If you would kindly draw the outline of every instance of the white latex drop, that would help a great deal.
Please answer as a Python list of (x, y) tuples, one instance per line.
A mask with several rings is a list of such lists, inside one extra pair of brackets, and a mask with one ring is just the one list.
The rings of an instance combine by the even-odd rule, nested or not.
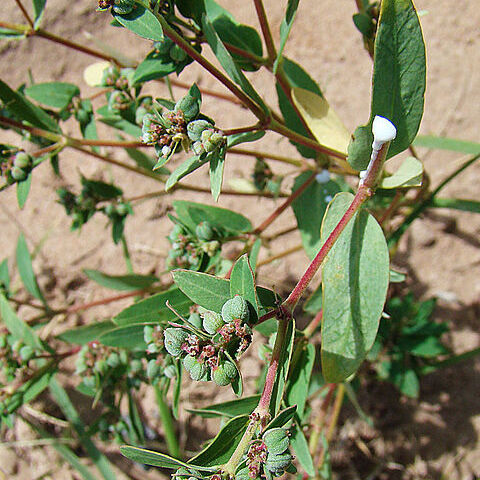
[(373, 121), (372, 128), (372, 132), (374, 136), (373, 149), (378, 151), (384, 143), (394, 140), (396, 136), (397, 132), (396, 128), (391, 121), (386, 118), (376, 115)]

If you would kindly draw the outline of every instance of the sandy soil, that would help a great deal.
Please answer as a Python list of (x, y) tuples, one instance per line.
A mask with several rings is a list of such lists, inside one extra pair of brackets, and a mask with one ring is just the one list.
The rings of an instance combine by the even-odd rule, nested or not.
[[(480, 404), (478, 400), (480, 360), (431, 375), (423, 380), (419, 401), (398, 400), (398, 393), (383, 384), (362, 395), (363, 408), (376, 419), (375, 429), (367, 429), (348, 408), (344, 411), (333, 457), (344, 478), (399, 479), (435, 478), (468, 479), (480, 477)], [(43, 244), (35, 262), (40, 281), (57, 304), (88, 302), (112, 294), (86, 281), (80, 270), (93, 267), (114, 274), (126, 271), (118, 248), (103, 239), (105, 220), (92, 220), (80, 234), (70, 232), (68, 222), (52, 191), (63, 184), (75, 184), (79, 173), (105, 179), (115, 178), (129, 196), (162, 189), (149, 179), (135, 177), (115, 167), (109, 168), (71, 151), (62, 155), (61, 165), (64, 181), (56, 179), (47, 164), (38, 169), (26, 209), (19, 213), (13, 189), (0, 195), (0, 253), (12, 262), (18, 233), (24, 231), (31, 246)], [(478, 330), (480, 254), (479, 243), (480, 219), (471, 215), (440, 210), (415, 223), (401, 245), (395, 263), (409, 273), (409, 283), (417, 295), (427, 298), (433, 295), (440, 297), (437, 315), (453, 327), (449, 342), (457, 353), (480, 345)], [(478, 141), (480, 74), (480, 2), (473, 0), (446, 0), (418, 0), (428, 53), (428, 87), (422, 133), (438, 134)], [(367, 120), (369, 110), (371, 62), (351, 21), (354, 1), (303, 0), (286, 51), (309, 71), (350, 130)], [(33, 37), (21, 43), (0, 42), (0, 77), (14, 87), (27, 80), (29, 70), (37, 82), (53, 80), (78, 82), (83, 69), (96, 60)], [(49, 0), (43, 27), (59, 35), (95, 46), (86, 33), (135, 59), (143, 58), (150, 44), (109, 26), (109, 16), (94, 12), (95, 1)], [(127, 226), (126, 232), (137, 272), (161, 274), (167, 245), (165, 235), (170, 226), (164, 216), (167, 205), (164, 199), (143, 203)], [(11, 479), (77, 479), (49, 448), (4, 448), (0, 448), (0, 467)], [(304, 254), (298, 253), (263, 270), (260, 283), (281, 290), (298, 277), (308, 263)], [(205, 97), (203, 110), (225, 128), (252, 123), (250, 114), (227, 103)], [(419, 150), (434, 185), (461, 162), (460, 155)], [(220, 196), (219, 205), (248, 212), (253, 219), (262, 220), (277, 202)], [(453, 183), (443, 195), (476, 199), (480, 177), (480, 165), (475, 165)], [(257, 26), (253, 5), (231, 0), (221, 1), (240, 21)], [(127, 301), (91, 310), (74, 321), (81, 323), (109, 317), (128, 305)], [(244, 165), (254, 166), (250, 159), (231, 156), (227, 163), (227, 179), (247, 175)], [(183, 427), (183, 436), (212, 435), (217, 427), (191, 419)], [(296, 154), (291, 146), (274, 135), (266, 135), (257, 148)], [(285, 2), (264, 1), (276, 36), (281, 21)], [(203, 87), (218, 88), (212, 78), (192, 66), (182, 76), (185, 81), (196, 81)], [(275, 104), (275, 95), (266, 74), (254, 76), (254, 83), (270, 103)], [(204, 387), (187, 390), (186, 400), (194, 404), (205, 403), (213, 391)], [(0, 20), (22, 22), (12, 0), (5, 4)], [(34, 437), (25, 425), (7, 434), (7, 441), (24, 440)], [(299, 243), (294, 235), (272, 245), (272, 251), (279, 251)], [(294, 224), (293, 214), (287, 214), (272, 228), (272, 232)], [(174, 197), (211, 203), (209, 196), (175, 193)], [(83, 97), (95, 92), (80, 79)], [(250, 359), (253, 376), (259, 367)], [(142, 473), (143, 478), (159, 478), (151, 473)], [(60, 319), (55, 327), (60, 332), (64, 327)], [(8, 140), (0, 130), (0, 141)]]

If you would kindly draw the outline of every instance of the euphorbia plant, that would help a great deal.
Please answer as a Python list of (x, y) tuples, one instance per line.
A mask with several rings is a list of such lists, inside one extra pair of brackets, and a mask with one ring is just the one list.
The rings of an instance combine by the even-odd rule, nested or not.
[[(30, 83), (15, 90), (0, 80), (0, 125), (31, 141), (27, 152), (13, 145), (1, 145), (2, 190), (16, 184), (19, 207), (24, 208), (35, 170), (48, 159), (59, 175), (59, 159), (68, 148), (158, 181), (165, 189), (128, 199), (117, 185), (81, 176), (82, 189), (59, 188), (58, 199), (72, 220), (72, 229), (79, 229), (99, 212), (107, 217), (115, 243), (121, 243), (128, 273), (118, 277), (94, 270), (84, 271), (93, 282), (125, 292), (97, 303), (54, 309), (36, 282), (26, 241), (22, 235), (17, 246), (17, 265), (26, 291), (37, 300), (27, 302), (43, 312), (29, 324), (18, 317), (12, 305), (21, 304), (10, 281), (6, 260), (0, 266), (0, 311), (5, 329), (0, 343), (3, 362), (2, 420), (10, 427), (21, 408), (48, 388), (104, 478), (115, 478), (107, 460), (90, 439), (95, 436), (129, 444), (120, 451), (134, 461), (174, 470), (174, 478), (267, 478), (300, 471), (304, 478), (329, 477), (326, 452), (346, 390), (355, 395), (350, 385), (375, 341), (387, 341), (377, 333), (387, 296), (389, 280), (400, 276), (390, 269), (389, 251), (394, 254), (398, 239), (423, 210), (434, 206), (442, 186), (478, 158), (473, 157), (436, 189), (429, 190), (420, 160), (412, 147), (422, 117), (425, 86), (425, 50), (419, 21), (412, 0), (358, 1), (354, 20), (374, 61), (370, 121), (350, 135), (313, 80), (299, 64), (282, 55), (300, 1), (289, 0), (280, 29), (279, 43), (274, 41), (263, 0), (252, 1), (262, 32), (241, 24), (215, 0), (99, 0), (99, 14), (112, 15), (112, 23), (144, 38), (150, 52), (140, 64), (63, 39), (40, 28), (46, 0), (33, 0), (33, 17), (20, 0), (15, 1), (26, 19), (24, 25), (0, 21), (0, 34), (6, 38), (40, 37), (104, 61), (87, 69), (87, 79), (102, 90), (91, 98), (84, 98), (76, 85), (62, 82)], [(172, 191), (211, 192), (215, 202), (223, 195), (282, 197), (280, 205), (255, 228), (245, 215), (224, 208), (183, 200), (172, 201), (170, 247), (165, 267), (173, 276), (168, 286), (153, 275), (135, 274), (124, 231), (139, 201)], [(198, 415), (222, 417), (225, 421), (217, 436), (192, 458), (185, 458), (175, 434), (174, 419), (182, 403), (182, 379), (184, 369), (192, 381), (213, 382), (219, 387), (231, 387), (238, 399), (201, 408)], [(311, 263), (285, 298), (256, 284), (260, 266), (299, 249), (293, 248), (259, 261), (259, 256), (270, 238), (264, 231), (292, 206), (298, 225), (278, 233), (274, 239), (297, 229)], [(112, 318), (41, 339), (33, 325), (128, 297), (136, 297), (133, 304)], [(55, 378), (69, 356), (76, 356), (77, 389), (103, 408), (100, 415), (86, 431), (67, 394)], [(155, 389), (168, 454), (145, 450), (147, 431), (138, 392), (143, 383)], [(245, 107), (256, 117), (256, 124), (225, 130), (201, 109), (204, 95)], [(263, 336), (262, 357), (266, 364), (255, 394), (244, 397), (240, 357), (247, 351), (254, 336)], [(257, 157), (249, 192), (223, 189), (224, 165), (234, 153)], [(301, 155), (296, 158), (236, 146), (257, 140), (270, 131), (289, 139)], [(226, 94), (183, 83), (176, 77), (196, 62), (231, 92)], [(279, 107), (267, 104), (247, 78), (262, 68), (271, 72)], [(187, 88), (182, 98), (159, 98), (141, 92), (158, 81)], [(298, 169), (292, 191), (282, 188), (282, 175), (274, 173), (273, 162), (282, 162)], [(311, 296), (303, 306), (311, 320), (302, 331), (295, 327), (296, 308), (308, 289)], [(210, 189), (183, 180), (208, 164)], [(86, 479), (93, 476), (64, 444), (58, 450)], [(385, 164), (386, 160), (409, 149), (411, 153), (394, 173)], [(408, 353), (432, 359), (449, 353), (436, 342), (435, 353), (419, 348)], [(100, 147), (126, 149), (130, 162), (106, 155)], [(222, 245), (241, 241), (241, 247), (233, 259), (225, 256)], [(69, 119), (78, 123), (78, 136), (65, 135), (63, 125)], [(112, 138), (98, 139), (97, 122), (111, 127)], [(323, 397), (320, 414), (309, 408), (314, 397)], [(321, 285), (311, 293), (311, 283), (321, 267)], [(218, 66), (202, 54), (208, 48), (215, 54)], [(448, 206), (467, 209), (461, 200)], [(436, 368), (436, 363), (425, 361), (427, 370)], [(330, 424), (323, 425), (331, 408)], [(321, 367), (320, 381), (314, 371)]]

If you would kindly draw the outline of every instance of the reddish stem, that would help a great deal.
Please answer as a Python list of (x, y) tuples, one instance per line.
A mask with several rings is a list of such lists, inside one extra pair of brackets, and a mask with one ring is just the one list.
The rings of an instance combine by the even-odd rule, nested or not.
[(15, 0), (17, 5), (21, 11), (27, 21), (32, 28), (34, 28), (34, 23), (26, 10), (20, 0)]
[(285, 202), (276, 209), (260, 226), (255, 229), (252, 233), (258, 235), (260, 234), (270, 225), (298, 198), (311, 184), (315, 179), (316, 173), (314, 172), (300, 187), (287, 198)]
[(225, 136), (237, 134), (249, 132), (250, 132), (262, 129), (261, 128), (258, 123), (254, 125), (248, 126), (231, 129), (223, 129), (222, 131)]
[(260, 25), (267, 49), (270, 64), (274, 63), (276, 56), (276, 50), (274, 44), (273, 39), (270, 28), (267, 18), (265, 9), (262, 0), (254, 0), (255, 7)]

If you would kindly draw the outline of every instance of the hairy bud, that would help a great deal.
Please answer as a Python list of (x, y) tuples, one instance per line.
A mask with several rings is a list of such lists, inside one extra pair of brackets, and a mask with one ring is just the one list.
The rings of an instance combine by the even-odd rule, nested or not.
[(203, 327), (206, 332), (213, 335), (224, 325), (224, 322), (221, 315), (215, 312), (211, 311), (205, 311), (203, 314)]
[(222, 317), (225, 323), (229, 323), (235, 320), (235, 319), (239, 319), (243, 321), (247, 321), (249, 317), (248, 303), (244, 298), (239, 295), (237, 295), (225, 303), (222, 308)]
[(282, 428), (273, 428), (265, 432), (262, 439), (267, 448), (269, 454), (277, 455), (285, 452), (288, 448), (290, 443), (288, 435), (286, 430)]
[(181, 355), (182, 351), (181, 347), (188, 337), (188, 333), (184, 330), (180, 328), (167, 328), (164, 332), (164, 345), (168, 353), (172, 355), (173, 357), (177, 357)]
[(213, 370), (212, 376), (213, 380), (216, 384), (220, 386), (224, 386), (229, 385), (232, 381), (237, 375), (237, 370), (233, 363), (229, 361), (225, 361), (225, 362), (221, 364)]

